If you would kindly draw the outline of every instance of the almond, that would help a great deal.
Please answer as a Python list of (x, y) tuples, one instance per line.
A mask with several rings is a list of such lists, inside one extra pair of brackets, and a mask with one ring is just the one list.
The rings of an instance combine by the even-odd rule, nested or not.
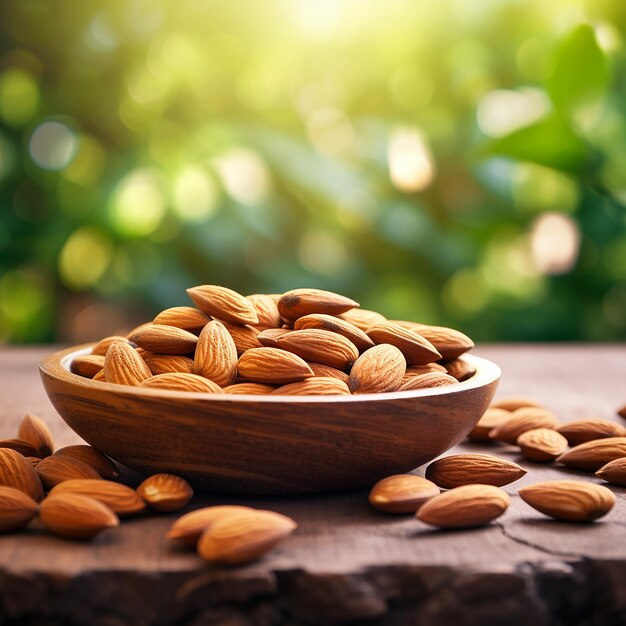
[(417, 365), (429, 363), (440, 359), (441, 355), (431, 343), (413, 331), (409, 330), (391, 322), (386, 321), (375, 324), (368, 329), (367, 334), (376, 344), (390, 344), (396, 346), (404, 355), (409, 365)]
[(348, 374), (336, 368), (321, 363), (309, 362), (309, 365), (313, 372), (316, 377), (332, 377), (342, 381), (348, 385), (349, 378)]
[(14, 488), (28, 495), (36, 501), (40, 501), (43, 497), (43, 490), (41, 482), (35, 470), (30, 462), (24, 457), (16, 451), (8, 448), (0, 448), (0, 485)]
[(407, 367), (405, 375), (405, 378), (422, 375), (426, 373), (437, 372), (446, 374), (447, 372), (446, 367), (438, 363), (433, 362), (428, 364), (418, 365), (412, 365)]
[(626, 437), (612, 437), (614, 438), (592, 440), (574, 447), (557, 458), (557, 461), (562, 464), (568, 467), (581, 470), (596, 471), (611, 461), (619, 458), (626, 457)]
[(406, 360), (401, 351), (395, 346), (387, 344), (381, 344), (364, 352), (357, 360), (350, 371), (349, 388), (351, 392), (357, 394), (386, 392), (396, 390), (400, 384), (406, 370)]
[(608, 420), (598, 419), (584, 419), (567, 423), (561, 426), (558, 430), (567, 440), (571, 446), (575, 446), (593, 440), (612, 437), (621, 437), (626, 436), (626, 429), (620, 424)]
[(525, 469), (514, 463), (491, 455), (470, 453), (466, 454), (453, 455), (441, 458), (431, 463), (426, 470), (425, 476), (440, 487), (448, 489), (472, 483), (487, 484), (497, 486), (502, 486), (520, 479), (527, 473)]
[(187, 306), (170, 307), (162, 311), (154, 318), (153, 324), (159, 324), (176, 327), (195, 334), (199, 334), (202, 329), (211, 319), (202, 311), (196, 308)]
[(20, 529), (26, 526), (37, 513), (38, 505), (30, 496), (19, 490), (12, 487), (0, 486), (0, 532), (5, 532)]
[(15, 438), (0, 440), (0, 448), (8, 448), (14, 450), (20, 454), (25, 457), (32, 456), (39, 456), (38, 450), (34, 447), (27, 441), (21, 439)]
[(626, 457), (622, 457), (609, 462), (603, 466), (596, 472), (596, 476), (612, 484), (620, 486), (626, 486)]
[(460, 358), (454, 359), (445, 363), (445, 368), (448, 374), (454, 377), (460, 382), (464, 381), (472, 377), (476, 372), (476, 367), (465, 359), (461, 357)]
[(187, 289), (188, 294), (198, 308), (208, 315), (230, 323), (243, 325), (248, 324), (257, 325), (259, 322), (255, 307), (252, 302), (240, 294), (230, 289), (215, 285), (204, 285)]
[(525, 457), (531, 460), (539, 462), (546, 462), (553, 461), (568, 449), (568, 444), (567, 439), (557, 431), (551, 429), (541, 428), (537, 428), (525, 432), (520, 435), (517, 440), (517, 444)]
[(106, 382), (105, 373), (104, 374), (104, 369), (102, 369), (97, 373), (95, 374), (92, 380), (95, 382)]
[(36, 466), (42, 459), (38, 457), (34, 457), (28, 456), (26, 457), (25, 457), (31, 464), (34, 469)]
[(70, 457), (91, 466), (102, 478), (111, 480), (119, 477), (120, 473), (115, 463), (108, 457), (101, 452), (91, 446), (78, 444), (80, 445), (72, 445), (61, 448), (55, 452), (54, 456), (59, 456)]
[(102, 503), (115, 513), (121, 516), (133, 515), (145, 509), (146, 505), (135, 490), (125, 485), (107, 480), (95, 479), (69, 479), (54, 486), (50, 492), (50, 496), (66, 493), (89, 497)]
[(419, 376), (410, 376), (402, 381), (397, 391), (405, 391), (439, 387), (445, 386), (459, 383), (456, 379), (446, 374), (438, 372), (430, 372)]
[(240, 375), (248, 381), (269, 384), (285, 384), (305, 379), (313, 376), (312, 370), (304, 360), (295, 354), (278, 348), (262, 347), (246, 351), (239, 359), (237, 367)]
[(129, 344), (121, 342), (114, 342), (109, 348), (105, 357), (104, 371), (106, 382), (124, 385), (139, 386), (143, 380), (148, 378), (152, 375), (149, 368), (141, 357)]
[(617, 412), (621, 417), (626, 418), (626, 405), (624, 405), (624, 406), (617, 411)]
[(166, 355), (149, 353), (143, 358), (153, 375), (176, 372), (181, 373), (192, 373), (194, 365), (194, 360), (186, 356), (176, 355)]
[(91, 354), (94, 355), (105, 356), (107, 351), (111, 344), (118, 342), (129, 343), (128, 338), (121, 336), (109, 336), (102, 339), (92, 348)]
[(89, 479), (100, 479), (99, 473), (92, 467), (84, 462), (70, 456), (56, 454), (42, 460), (35, 469), (44, 486), (49, 489), (62, 482), (67, 480), (80, 478)]
[(192, 333), (174, 326), (159, 324), (151, 324), (144, 327), (132, 334), (129, 338), (131, 342), (148, 351), (163, 354), (183, 355), (194, 351), (198, 342), (198, 337)]
[(268, 295), (264, 294), (253, 294), (246, 297), (254, 307), (256, 311), (258, 319), (257, 326), (264, 328), (279, 328), (282, 322), (277, 306), (277, 301)]
[(194, 359), (194, 373), (209, 379), (222, 387), (232, 384), (235, 380), (237, 369), (237, 349), (231, 335), (220, 321), (214, 320), (206, 324), (199, 337)]
[(293, 395), (297, 396), (318, 395), (349, 395), (350, 392), (346, 383), (334, 377), (314, 377), (282, 386), (272, 391), (272, 395)]
[(544, 514), (559, 520), (577, 522), (590, 522), (607, 514), (613, 507), (616, 500), (614, 494), (605, 487), (588, 482), (568, 480), (560, 480), (538, 483), (524, 487), (519, 490), (520, 497), (529, 505)]
[(511, 418), (493, 429), (490, 433), (490, 438), (496, 440), (512, 444), (516, 444), (518, 437), (524, 432), (538, 428), (547, 428), (555, 430), (561, 425), (558, 419), (551, 413), (545, 409), (537, 407), (523, 407), (512, 412)]
[(262, 331), (257, 335), (257, 339), (263, 347), (277, 347), (277, 342), (280, 337), (290, 332), (290, 330), (285, 328), (270, 328)]
[(31, 444), (38, 452), (35, 456), (43, 457), (48, 456), (54, 452), (54, 444), (51, 433), (44, 421), (36, 415), (26, 414), (21, 422), (18, 431), (18, 437), (23, 440)]
[(494, 441), (489, 437), (491, 430), (507, 421), (512, 417), (512, 413), (503, 409), (493, 408), (488, 408), (480, 419), (476, 425), (468, 435), (468, 438), (473, 441), (480, 442), (485, 442)]
[(202, 533), (214, 523), (219, 518), (234, 512), (246, 511), (253, 510), (248, 507), (236, 505), (218, 505), (199, 509), (188, 513), (182, 516), (173, 523), (166, 535), (167, 538), (187, 545), (195, 547)]
[(223, 393), (242, 395), (242, 394), (261, 395), (266, 395), (271, 393), (275, 388), (274, 386), (258, 383), (238, 383), (229, 386), (223, 389)]
[(144, 501), (153, 509), (163, 512), (170, 512), (177, 511), (187, 505), (193, 496), (193, 491), (188, 482), (181, 477), (165, 473), (159, 473), (151, 476), (144, 480), (137, 489), (137, 492)]
[(153, 389), (161, 389), (188, 392), (213, 393), (222, 393), (222, 388), (211, 380), (194, 374), (186, 373), (174, 372), (156, 375), (149, 378), (142, 382), (141, 387)]
[(152, 322), (146, 322), (137, 326), (127, 333), (126, 337), (125, 338), (126, 342), (128, 342), (128, 338), (135, 333), (145, 327), (148, 326), (152, 325)]
[(71, 493), (61, 493), (56, 495), (50, 495), (42, 502), (39, 512), (40, 518), (44, 526), (52, 533), (63, 538), (78, 539), (90, 538), (105, 529), (119, 526), (119, 520), (115, 513), (102, 503), (92, 498)]
[(523, 396), (508, 396), (494, 401), (491, 405), (492, 408), (499, 408), (510, 411), (514, 411), (520, 408), (527, 407), (533, 407), (542, 408), (541, 404), (533, 399)]
[(430, 342), (437, 350), (441, 355), (442, 359), (446, 361), (457, 358), (474, 347), (474, 342), (464, 334), (457, 330), (445, 327), (427, 325), (414, 322), (400, 321), (393, 321), (397, 324), (411, 330)]
[(373, 325), (377, 323), (386, 321), (386, 318), (381, 314), (377, 312), (365, 309), (358, 308), (354, 308), (337, 316), (352, 324), (361, 330), (366, 331)]
[(308, 289), (295, 289), (287, 292), (282, 295), (277, 304), (278, 310), (281, 316), (284, 320), (291, 321), (295, 320), (303, 316), (315, 313), (323, 313), (333, 315), (337, 315), (359, 306), (357, 302), (341, 295), (327, 291), (316, 289)]
[(347, 369), (354, 363), (359, 356), (359, 352), (355, 345), (342, 335), (329, 331), (317, 329), (309, 329), (305, 330), (295, 330), (278, 338), (277, 347), (295, 354), (307, 361), (317, 362), (341, 369)]
[(409, 474), (400, 474), (387, 477), (376, 483), (371, 490), (369, 496), (369, 503), (378, 510), (388, 513), (399, 514), (414, 514), (424, 502), (440, 493), (439, 488), (432, 482), (420, 476)]
[(93, 378), (99, 371), (103, 369), (105, 357), (100, 355), (92, 355), (83, 355), (74, 357), (70, 365), (70, 371), (73, 373), (86, 378)]
[(231, 512), (219, 517), (203, 533), (198, 541), (197, 548), (199, 555), (204, 559), (210, 562), (236, 564), (249, 562), (257, 559), (293, 532), (297, 526), (291, 518), (277, 513), (250, 509), (236, 512)]
[(506, 492), (496, 486), (481, 484), (470, 484), (454, 488), (430, 499), (421, 506), (417, 513), (417, 518), (423, 522), (444, 528), (468, 528), (486, 525), (504, 513), (510, 504), (510, 499)]
[(238, 326), (226, 323), (224, 325), (233, 339), (237, 350), (237, 354), (240, 355), (248, 349), (262, 347), (262, 343), (256, 338), (260, 331), (256, 328), (250, 325)]
[(310, 314), (299, 318), (294, 322), (294, 330), (319, 329), (330, 331), (344, 336), (362, 352), (374, 346), (374, 343), (366, 333), (357, 327), (350, 323), (337, 317), (326, 314)]

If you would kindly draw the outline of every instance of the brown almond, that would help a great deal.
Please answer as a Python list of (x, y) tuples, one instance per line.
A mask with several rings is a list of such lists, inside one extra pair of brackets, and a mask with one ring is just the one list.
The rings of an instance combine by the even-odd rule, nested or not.
[(567, 423), (562, 425), (558, 430), (567, 440), (572, 447), (588, 441), (612, 437), (621, 437), (626, 436), (626, 428), (620, 424), (608, 420), (598, 419), (583, 419)]
[(542, 408), (542, 405), (535, 400), (531, 398), (523, 396), (508, 396), (496, 400), (491, 404), (491, 408), (498, 408), (510, 411), (511, 412), (524, 407), (533, 407)]
[(464, 334), (457, 330), (445, 327), (427, 325), (414, 322), (398, 321), (393, 322), (415, 332), (430, 342), (438, 351), (445, 362), (457, 358), (474, 347), (474, 342)]
[(124, 385), (137, 386), (152, 375), (147, 365), (143, 359), (129, 344), (121, 342), (114, 342), (109, 348), (105, 357), (104, 370), (106, 382)]
[(70, 456), (55, 454), (44, 459), (36, 466), (35, 470), (44, 486), (49, 489), (62, 482), (72, 479), (101, 479), (99, 473), (92, 467), (84, 462)]
[(34, 469), (36, 466), (42, 459), (38, 457), (26, 456), (28, 457), (25, 457), (31, 464)]
[(414, 514), (426, 501), (440, 493), (439, 488), (432, 482), (420, 476), (412, 474), (399, 474), (390, 476), (379, 481), (372, 488), (369, 495), (369, 503), (378, 510), (388, 513), (397, 514)]
[(8, 439), (0, 440), (0, 448), (8, 448), (14, 450), (20, 454), (25, 457), (32, 456), (39, 456), (39, 453), (37, 449), (27, 441), (17, 438)]
[(295, 354), (279, 348), (263, 347), (249, 350), (242, 354), (237, 365), (238, 372), (246, 381), (269, 384), (285, 384), (305, 379), (313, 376), (312, 370), (304, 360)]
[(200, 285), (186, 290), (188, 294), (198, 308), (210, 316), (230, 323), (243, 325), (247, 324), (258, 325), (258, 316), (252, 302), (240, 294), (230, 289), (215, 285)]
[(489, 437), (491, 430), (509, 420), (512, 416), (511, 412), (503, 409), (493, 408), (488, 408), (482, 416), (476, 425), (468, 435), (469, 439), (476, 442), (487, 442), (494, 441)]
[(105, 357), (100, 355), (95, 355), (91, 354), (89, 355), (80, 355), (73, 358), (70, 367), (70, 371), (75, 374), (87, 378), (93, 378), (99, 371), (103, 369)]
[(194, 351), (198, 342), (198, 338), (195, 334), (177, 327), (161, 324), (154, 324), (145, 326), (131, 335), (129, 338), (131, 342), (144, 349), (151, 352), (162, 354), (184, 355)]
[(537, 483), (524, 487), (519, 490), (520, 497), (533, 508), (546, 515), (562, 521), (581, 522), (590, 522), (607, 514), (613, 507), (616, 500), (614, 494), (605, 487), (588, 482), (569, 480), (560, 480)]
[(176, 541), (186, 545), (195, 547), (202, 533), (214, 523), (217, 519), (231, 513), (251, 510), (250, 507), (235, 505), (217, 505), (192, 511), (178, 518), (172, 525), (166, 535), (168, 539)]
[(454, 377), (460, 382), (467, 380), (476, 374), (476, 367), (471, 363), (462, 357), (460, 357), (455, 359), (445, 362), (445, 368), (448, 374)]
[(350, 323), (337, 317), (326, 314), (310, 314), (296, 319), (294, 325), (294, 330), (321, 329), (337, 333), (345, 337), (362, 352), (374, 346), (374, 343), (366, 333), (357, 327)]
[(438, 372), (431, 372), (418, 376), (409, 376), (408, 378), (404, 378), (397, 390), (398, 391), (405, 391), (441, 387), (459, 383), (457, 379), (444, 373)]
[(64, 456), (73, 458), (82, 462), (92, 467), (102, 478), (110, 480), (120, 477), (120, 473), (116, 464), (106, 455), (91, 446), (82, 444), (72, 445), (61, 448), (55, 452), (54, 456)]
[(409, 330), (391, 322), (388, 321), (375, 324), (367, 330), (368, 336), (377, 344), (390, 344), (396, 346), (404, 355), (409, 365), (417, 365), (429, 363), (440, 359), (441, 355), (431, 343), (413, 331)]
[(58, 536), (71, 539), (83, 539), (92, 537), (103, 530), (119, 526), (119, 520), (115, 513), (102, 503), (92, 498), (71, 493), (61, 493), (48, 496), (42, 503), (39, 510), (39, 515), (43, 524), (49, 531)]
[(257, 339), (262, 346), (267, 347), (277, 347), (277, 342), (280, 337), (292, 331), (285, 328), (270, 328), (262, 331), (257, 335)]
[(406, 360), (401, 351), (395, 346), (387, 344), (381, 344), (364, 352), (357, 360), (350, 371), (349, 388), (353, 394), (376, 393), (394, 391), (399, 387), (406, 370)]
[(612, 484), (623, 487), (626, 486), (626, 457), (622, 457), (609, 462), (603, 466), (594, 474), (598, 477)]
[(19, 490), (12, 487), (4, 486), (0, 486), (0, 532), (7, 532), (23, 528), (30, 522), (37, 513), (38, 505), (30, 496)]
[(23, 456), (13, 449), (7, 448), (0, 448), (0, 485), (14, 488), (27, 494), (36, 501), (40, 501), (43, 497), (43, 488), (40, 480), (35, 470), (30, 462)]
[(618, 413), (621, 417), (626, 418), (626, 406), (625, 404), (622, 408), (618, 409), (617, 413)]
[(253, 294), (246, 297), (254, 307), (256, 311), (258, 319), (257, 327), (266, 328), (277, 328), (281, 326), (282, 322), (277, 306), (277, 301), (268, 295), (264, 294)]
[(363, 331), (367, 331), (369, 327), (377, 323), (386, 321), (386, 318), (380, 313), (370, 310), (358, 308), (354, 308), (338, 315), (340, 318), (352, 324)]
[(506, 492), (496, 486), (481, 484), (470, 484), (457, 487), (433, 497), (423, 504), (417, 512), (417, 517), (420, 521), (443, 528), (468, 528), (486, 525), (504, 513), (510, 504), (510, 499)]
[(210, 562), (237, 564), (249, 562), (257, 559), (283, 540), (294, 531), (297, 525), (291, 518), (278, 513), (250, 509), (237, 512), (232, 512), (218, 518), (203, 533), (198, 541), (197, 548), (199, 555), (204, 559)]
[(313, 372), (315, 376), (324, 377), (332, 377), (342, 381), (348, 385), (349, 378), (348, 374), (343, 371), (328, 365), (313, 362), (309, 362), (309, 365)]
[(283, 294), (277, 304), (278, 309), (280, 314), (283, 319), (292, 321), (309, 314), (318, 313), (322, 313), (332, 315), (337, 315), (358, 307), (360, 305), (353, 300), (344, 296), (332, 292), (316, 289), (294, 289)]
[(150, 476), (141, 483), (137, 489), (139, 496), (153, 509), (163, 512), (171, 512), (178, 511), (189, 503), (193, 496), (193, 490), (187, 481), (181, 477), (165, 473), (161, 473)]
[(342, 335), (329, 331), (318, 329), (307, 329), (305, 330), (295, 330), (278, 338), (277, 343), (278, 348), (294, 353), (305, 360), (329, 365), (338, 369), (347, 369), (355, 362), (359, 355), (359, 351), (354, 344)]
[(257, 383), (253, 383), (239, 383), (231, 385), (223, 389), (223, 393), (242, 395), (248, 394), (253, 395), (266, 395), (274, 391), (275, 387), (265, 384)]
[(40, 418), (31, 414), (26, 414), (21, 422), (18, 431), (18, 437), (23, 440), (31, 444), (38, 452), (35, 456), (43, 457), (48, 456), (54, 452), (54, 442), (50, 430), (44, 421)]
[(210, 317), (195, 307), (183, 306), (179, 306), (166, 309), (160, 312), (151, 323), (176, 327), (195, 334), (199, 334), (203, 327), (210, 321)]
[(516, 444), (518, 437), (524, 432), (538, 428), (547, 428), (555, 430), (561, 425), (558, 419), (550, 412), (545, 409), (537, 407), (523, 407), (512, 412), (511, 418), (493, 429), (490, 433), (490, 438), (494, 440), (505, 442), (511, 444)]
[(565, 466), (576, 469), (590, 471), (596, 471), (611, 461), (619, 458), (626, 457), (626, 437), (612, 437), (614, 438), (592, 440), (574, 447), (557, 458), (557, 461)]
[(94, 355), (105, 356), (108, 349), (112, 343), (118, 342), (129, 343), (128, 338), (121, 336), (109, 336), (100, 340), (92, 349), (91, 354)]
[(169, 373), (187, 373), (191, 374), (193, 372), (194, 362), (191, 358), (179, 355), (166, 355), (149, 353), (143, 358), (153, 375)]
[(128, 338), (135, 333), (140, 330), (144, 327), (152, 325), (152, 322), (147, 322), (140, 324), (127, 333), (125, 338), (128, 343)]
[(448, 489), (474, 483), (502, 486), (520, 479), (528, 472), (515, 463), (491, 455), (470, 453), (454, 455), (441, 458), (433, 462), (427, 467), (425, 476), (440, 487)]
[(238, 356), (249, 349), (261, 347), (263, 346), (257, 338), (260, 331), (255, 327), (248, 325), (240, 326), (224, 323), (224, 325), (232, 337), (236, 347)]
[(334, 377), (319, 377), (315, 377), (292, 383), (279, 387), (272, 392), (272, 395), (289, 395), (296, 396), (319, 395), (349, 395), (350, 392), (346, 383)]
[(446, 367), (438, 363), (433, 362), (428, 364), (418, 365), (412, 365), (407, 367), (405, 375), (405, 378), (422, 375), (426, 373), (437, 372), (446, 374), (447, 373)]
[(199, 336), (194, 359), (194, 373), (209, 379), (221, 387), (228, 386), (235, 381), (237, 369), (237, 349), (233, 339), (224, 325), (220, 321), (214, 320), (205, 325)]
[(211, 380), (195, 374), (174, 372), (175, 373), (166, 373), (153, 376), (142, 382), (141, 387), (152, 389), (161, 389), (188, 392), (211, 393), (222, 393), (222, 388)]
[(517, 440), (517, 444), (520, 448), (522, 454), (528, 459), (539, 462), (548, 462), (553, 461), (567, 450), (568, 443), (565, 437), (555, 430), (543, 428), (538, 428), (527, 431), (521, 434)]
[(102, 369), (97, 373), (95, 374), (92, 380), (95, 382), (106, 382), (105, 374), (104, 369)]
[(96, 500), (102, 503), (115, 513), (121, 516), (127, 516), (135, 514), (145, 509), (146, 505), (134, 489), (122, 484), (108, 480), (96, 479), (72, 479), (59, 483), (50, 490), (50, 496), (65, 493), (85, 496)]

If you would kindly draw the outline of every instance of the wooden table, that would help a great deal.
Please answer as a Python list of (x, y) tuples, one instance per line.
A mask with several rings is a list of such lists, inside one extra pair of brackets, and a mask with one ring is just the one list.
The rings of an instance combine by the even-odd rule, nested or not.
[[(505, 488), (513, 498), (508, 513), (489, 527), (470, 531), (444, 532), (431, 529), (410, 517), (388, 517), (369, 508), (366, 492), (289, 498), (194, 498), (193, 507), (222, 502), (239, 502), (272, 509), (292, 516), (300, 523), (297, 533), (261, 561), (239, 568), (216, 568), (203, 563), (194, 553), (170, 545), (162, 535), (176, 515), (156, 515), (129, 520), (87, 544), (55, 539), (36, 526), (25, 532), (0, 537), (0, 624), (119, 626), (176, 625), (322, 624), (467, 625), (626, 624), (626, 501), (624, 489), (613, 488), (619, 499), (616, 509), (603, 520), (591, 525), (573, 525), (548, 520), (522, 502), (515, 493), (520, 485), (579, 474), (520, 460), (514, 448), (463, 444), (454, 451), (494, 452), (521, 463), (529, 472), (523, 479)], [(498, 394), (528, 394), (543, 402), (565, 421), (591, 416), (619, 420), (614, 411), (626, 402), (626, 346), (525, 346), (484, 346), (475, 352), (501, 364), (504, 373)], [(46, 349), (5, 349), (0, 352), (0, 436), (12, 437), (24, 412), (40, 414), (51, 426), (59, 446), (77, 442), (77, 438), (56, 414), (41, 388), (36, 365)]]

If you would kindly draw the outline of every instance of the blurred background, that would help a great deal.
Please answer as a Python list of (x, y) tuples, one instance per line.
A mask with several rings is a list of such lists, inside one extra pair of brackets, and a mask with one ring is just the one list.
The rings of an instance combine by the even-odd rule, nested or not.
[(91, 0), (3, 0), (0, 6), (0, 342), (84, 341), (134, 326), (166, 307), (188, 303), (184, 288), (200, 283), (221, 283), (245, 294), (311, 286), (341, 292), (388, 316), (455, 326), (478, 340), (624, 340), (626, 334), (626, 3), (620, 0), (436, 0), (244, 0), (228, 3), (209, 0)]

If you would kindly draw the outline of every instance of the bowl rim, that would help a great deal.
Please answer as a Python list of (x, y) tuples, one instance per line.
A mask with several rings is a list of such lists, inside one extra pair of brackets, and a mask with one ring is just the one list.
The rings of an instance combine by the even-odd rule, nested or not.
[(413, 390), (350, 395), (301, 395), (239, 394), (192, 392), (121, 385), (101, 381), (97, 381), (72, 373), (69, 368), (73, 359), (78, 356), (88, 355), (96, 342), (66, 348), (50, 354), (43, 358), (39, 365), (40, 372), (54, 379), (85, 388), (114, 391), (118, 395), (158, 399), (163, 398), (172, 398), (200, 400), (210, 403), (227, 402), (258, 402), (271, 404), (276, 403), (280, 404), (291, 403), (295, 404), (316, 402), (323, 403), (355, 403), (377, 401), (388, 401), (455, 394), (482, 387), (498, 380), (501, 375), (501, 368), (490, 360), (467, 353), (460, 356), (476, 367), (476, 373), (465, 381), (451, 385)]

